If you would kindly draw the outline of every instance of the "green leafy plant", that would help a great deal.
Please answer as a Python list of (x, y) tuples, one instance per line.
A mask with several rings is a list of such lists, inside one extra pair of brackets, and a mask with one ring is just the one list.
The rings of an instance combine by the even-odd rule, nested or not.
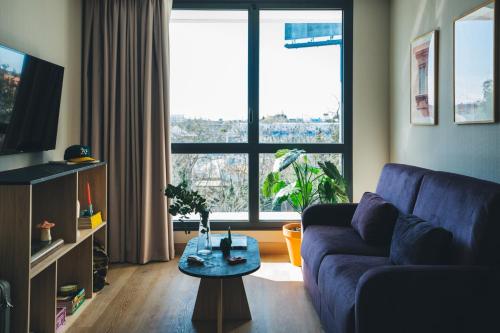
[[(266, 177), (262, 187), (262, 193), (264, 197), (273, 199), (273, 207), (277, 208), (281, 206), (284, 202), (288, 202), (293, 209), (300, 213), (309, 206), (316, 203), (340, 203), (349, 202), (347, 191), (347, 183), (335, 165), (331, 161), (318, 162), (317, 165), (313, 165), (307, 156), (305, 151), (296, 149), (288, 150), (289, 149), (280, 150), (275, 153), (275, 161), (273, 171), (269, 173)], [(290, 166), (293, 170), (293, 177), (286, 177), (285, 172)]]
[(201, 218), (201, 222), (204, 228), (200, 231), (204, 233), (208, 232), (208, 220), (210, 212), (205, 198), (200, 195), (197, 191), (190, 190), (186, 181), (182, 181), (179, 185), (176, 186), (169, 184), (165, 190), (165, 195), (172, 201), (168, 209), (169, 213), (174, 216), (180, 216), (179, 220), (182, 222), (188, 219), (188, 214), (199, 214)]

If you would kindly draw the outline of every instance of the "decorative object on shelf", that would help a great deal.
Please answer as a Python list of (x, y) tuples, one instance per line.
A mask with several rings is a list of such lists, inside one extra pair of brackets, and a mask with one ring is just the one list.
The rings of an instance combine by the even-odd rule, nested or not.
[(81, 213), (81, 209), (80, 211), (81, 207), (80, 202), (78, 199), (76, 202), (76, 217), (78, 218), (82, 215), (80, 215)]
[(45, 221), (37, 225), (37, 228), (40, 229), (40, 241), (47, 244), (50, 244), (52, 240), (51, 233), (51, 228), (55, 227), (55, 224), (47, 221), (45, 219)]
[(60, 332), (62, 329), (62, 328), (66, 322), (66, 308), (62, 307), (57, 307), (56, 312), (56, 333)]
[(90, 186), (89, 182), (87, 182), (86, 187), (87, 194), (88, 210), (88, 216), (92, 216), (93, 214), (93, 207), (91, 197), (91, 193)]
[[(313, 164), (306, 154), (305, 150), (293, 149), (291, 150), (285, 149), (275, 152), (275, 158), (276, 158), (272, 172), (267, 175), (262, 187), (262, 191), (264, 198), (273, 198), (273, 206), (278, 209), (286, 202), (296, 211), (302, 213), (304, 209), (313, 204), (320, 203), (345, 203), (350, 201), (347, 192), (348, 186), (346, 181), (333, 162), (328, 161), (318, 162), (317, 166)], [(301, 238), (300, 224), (283, 225), (283, 232), (287, 245), (291, 262), (296, 266), (300, 266), (301, 260), (300, 254)], [(287, 173), (289, 167), (293, 168), (293, 174)]]
[(437, 92), (438, 82), (437, 78), (438, 74), (438, 31), (436, 30), (418, 37), (412, 42), (411, 47), (411, 124), (416, 125), (437, 125)]
[(66, 149), (64, 155), (64, 159), (67, 164), (93, 163), (97, 163), (100, 161), (95, 159), (91, 156), (91, 150), (89, 146), (79, 145), (72, 145)]
[(495, 2), (492, 1), (467, 13), (454, 21), (454, 120), (456, 124), (491, 123), (495, 122), (495, 103), (496, 80), (495, 69), (498, 56), (495, 38)]
[(105, 250), (104, 246), (103, 246), (96, 241), (94, 241), (93, 252), (93, 292), (98, 292), (102, 290), (105, 286), (109, 284), (107, 281), (107, 276), (109, 265), (109, 257)]
[(212, 252), (212, 247), (210, 223), (209, 216), (210, 212), (207, 205), (206, 199), (204, 198), (196, 191), (188, 189), (188, 184), (183, 180), (178, 186), (176, 186), (169, 184), (165, 190), (165, 195), (172, 200), (168, 210), (172, 216), (180, 216), (179, 220), (182, 222), (188, 219), (188, 214), (199, 214), (200, 218), (198, 240), (197, 255), (210, 255)]

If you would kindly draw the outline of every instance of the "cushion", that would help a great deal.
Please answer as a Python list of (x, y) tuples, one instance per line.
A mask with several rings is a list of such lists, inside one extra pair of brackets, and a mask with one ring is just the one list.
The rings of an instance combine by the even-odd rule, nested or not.
[(418, 217), (410, 215), (401, 215), (398, 219), (395, 227), (390, 249), (390, 259), (393, 264), (402, 265), (433, 265), (448, 264), (452, 239), (454, 235), (442, 228), (433, 226), (427, 222)]
[(441, 172), (434, 172), (425, 176), (419, 193), (413, 214), (436, 226), (442, 227), (453, 234), (451, 257), (451, 264), (468, 265), (500, 265), (500, 242), (498, 238), (500, 234), (500, 185), (498, 184), (460, 175)]
[(356, 254), (368, 256), (384, 256), (388, 257), (389, 253), (389, 245), (385, 247), (379, 247), (370, 245), (363, 241), (355, 230), (351, 227), (311, 225), (304, 232), (301, 250), (301, 255), (308, 268), (311, 278), (317, 283), (319, 267), (324, 257), (330, 254)]
[(325, 257), (321, 265), (318, 280), (321, 297), (321, 319), (329, 327), (325, 328), (327, 332), (347, 332), (354, 333), (355, 319), (355, 302), (356, 288), (359, 280), (364, 273), (373, 268), (390, 265), (390, 260), (386, 257), (363, 256), (353, 255), (330, 255)]
[(391, 239), (395, 223), (399, 213), (396, 207), (375, 193), (365, 192), (356, 209), (351, 223), (353, 228), (357, 231), (363, 240), (372, 245), (389, 245)]
[(385, 165), (381, 173), (377, 187), (376, 192), (378, 194), (386, 200), (390, 202), (398, 208), (398, 210), (406, 214), (412, 214), (415, 203), (420, 187), (424, 175), (432, 171), (425, 169), (407, 165), (390, 163)]

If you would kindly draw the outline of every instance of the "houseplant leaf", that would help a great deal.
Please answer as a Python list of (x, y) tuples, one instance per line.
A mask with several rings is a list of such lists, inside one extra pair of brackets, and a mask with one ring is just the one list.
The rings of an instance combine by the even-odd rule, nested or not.
[(286, 169), (287, 168), (299, 158), (305, 151), (296, 149), (294, 149), (289, 151), (285, 154), (280, 157), (275, 161), (273, 171), (276, 172), (280, 172)]

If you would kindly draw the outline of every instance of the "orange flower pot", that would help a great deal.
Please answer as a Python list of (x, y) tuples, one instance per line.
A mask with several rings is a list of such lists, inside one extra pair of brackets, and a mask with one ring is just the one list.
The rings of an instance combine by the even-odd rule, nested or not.
[(301, 224), (299, 223), (291, 223), (283, 226), (283, 233), (286, 242), (291, 263), (295, 266), (300, 267), (301, 265), (301, 237), (302, 239)]

